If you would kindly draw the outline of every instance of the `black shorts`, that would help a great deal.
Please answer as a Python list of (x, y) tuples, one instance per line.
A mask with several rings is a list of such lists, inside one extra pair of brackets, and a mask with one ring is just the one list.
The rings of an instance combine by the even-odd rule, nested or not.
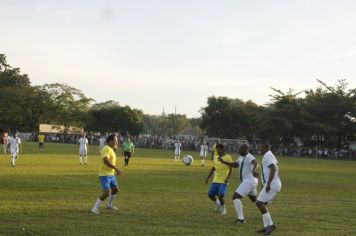
[(130, 158), (131, 156), (131, 152), (124, 152), (124, 157), (127, 158), (125, 157)]
[(43, 142), (39, 142), (39, 148), (43, 148), (44, 147), (44, 143)]

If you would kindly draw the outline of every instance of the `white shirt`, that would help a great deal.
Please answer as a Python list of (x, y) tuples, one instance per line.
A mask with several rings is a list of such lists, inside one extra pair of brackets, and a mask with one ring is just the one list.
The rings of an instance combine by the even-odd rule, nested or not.
[(252, 163), (255, 159), (255, 157), (249, 153), (248, 152), (245, 156), (241, 156), (235, 161), (238, 163), (239, 163), (240, 172), (239, 173), (242, 182), (245, 179), (251, 178), (255, 178), (253, 175), (252, 171), (253, 169), (253, 165)]
[(281, 182), (279, 176), (278, 167), (278, 163), (276, 158), (273, 153), (270, 150), (264, 154), (262, 162), (262, 174), (261, 176), (263, 185), (264, 184), (266, 184), (269, 178), (270, 174), (270, 168), (267, 166), (274, 165), (276, 170), (276, 171), (273, 179), (271, 183), (271, 188), (276, 189), (274, 190), (280, 191), (281, 187)]
[(79, 149), (82, 150), (87, 150), (88, 139), (86, 138), (81, 137), (78, 141), (79, 143)]
[(180, 153), (181, 149), (180, 151), (181, 147), (181, 143), (176, 143), (174, 144), (175, 148), (175, 153)]
[(103, 148), (105, 144), (105, 140), (102, 136), (99, 140), (99, 147), (102, 148)]
[(202, 144), (201, 143), (200, 150), (200, 156), (202, 156), (206, 157), (206, 156), (208, 152), (208, 146), (205, 144), (206, 145)]
[(10, 143), (10, 149), (11, 153), (19, 153), (19, 144), (21, 144), (21, 141), (19, 137), (16, 138), (12, 137), (8, 137), (8, 141), (6, 142)]

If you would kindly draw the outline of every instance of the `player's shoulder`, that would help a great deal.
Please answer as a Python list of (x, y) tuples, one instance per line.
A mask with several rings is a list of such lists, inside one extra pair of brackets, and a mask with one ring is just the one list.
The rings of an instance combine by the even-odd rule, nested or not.
[(225, 154), (223, 158), (225, 160), (227, 160), (232, 161), (232, 157), (228, 154)]

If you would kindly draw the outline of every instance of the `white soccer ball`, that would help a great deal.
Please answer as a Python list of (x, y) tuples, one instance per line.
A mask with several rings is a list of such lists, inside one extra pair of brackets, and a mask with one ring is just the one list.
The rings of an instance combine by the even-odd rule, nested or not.
[(190, 155), (185, 155), (183, 158), (183, 163), (188, 166), (192, 164), (193, 162), (193, 157)]

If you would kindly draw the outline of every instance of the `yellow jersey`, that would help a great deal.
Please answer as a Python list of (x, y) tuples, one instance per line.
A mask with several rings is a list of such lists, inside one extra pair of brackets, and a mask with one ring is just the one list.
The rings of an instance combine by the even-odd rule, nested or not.
[(38, 135), (38, 138), (39, 142), (43, 143), (44, 141), (45, 136), (43, 135)]
[[(110, 146), (107, 145), (106, 144), (102, 150), (100, 155), (102, 159), (106, 157), (107, 157), (108, 161), (113, 165), (116, 165), (116, 155), (114, 151)], [(100, 165), (98, 176), (110, 176), (115, 175), (115, 170), (109, 167), (105, 164), (104, 165), (103, 160)]]
[[(225, 179), (227, 178), (230, 168), (230, 167), (222, 163), (218, 160), (218, 157), (214, 157), (214, 161), (213, 159), (215, 170), (215, 174), (212, 182), (215, 183), (225, 183)], [(229, 162), (233, 162), (233, 161), (230, 155), (225, 154), (222, 158), (224, 161)]]

